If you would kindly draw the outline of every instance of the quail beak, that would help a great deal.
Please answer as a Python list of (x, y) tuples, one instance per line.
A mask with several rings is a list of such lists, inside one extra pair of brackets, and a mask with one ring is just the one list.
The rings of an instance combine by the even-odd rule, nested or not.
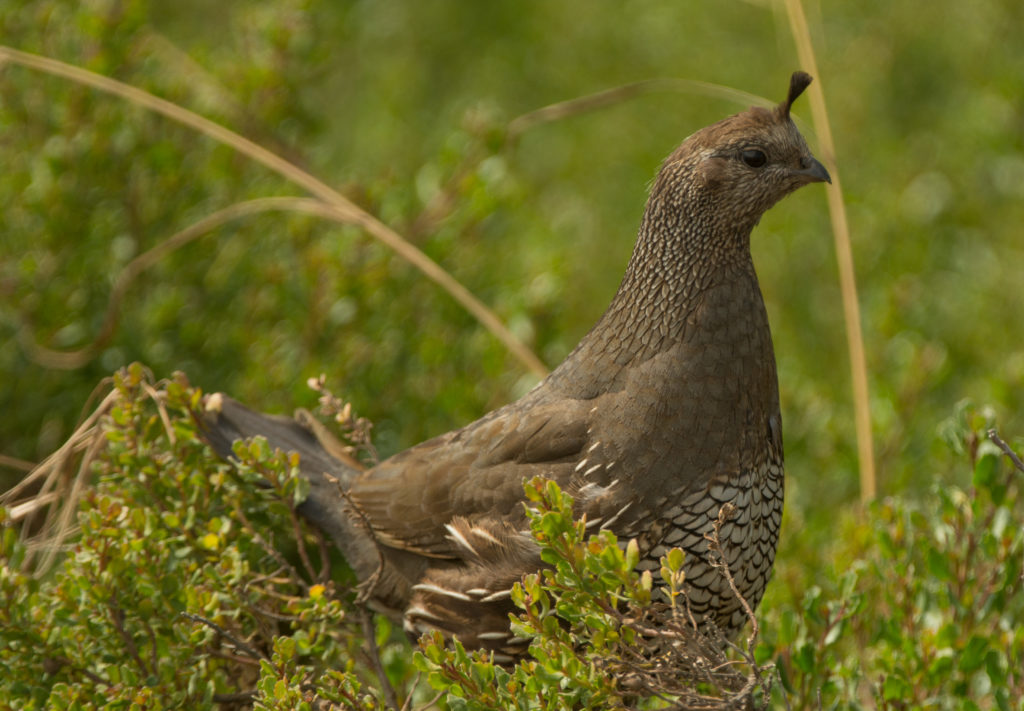
[(793, 174), (800, 176), (808, 183), (815, 182), (826, 182), (831, 184), (831, 178), (825, 167), (818, 160), (808, 155), (803, 161), (804, 168), (793, 171)]

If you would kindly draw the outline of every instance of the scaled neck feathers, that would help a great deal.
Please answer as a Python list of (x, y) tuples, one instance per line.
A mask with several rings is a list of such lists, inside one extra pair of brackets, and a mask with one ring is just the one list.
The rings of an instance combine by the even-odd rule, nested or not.
[[(760, 314), (764, 309), (749, 251), (750, 225), (729, 224), (714, 215), (714, 205), (684, 191), (659, 189), (664, 180), (679, 181), (682, 168), (666, 165), (656, 182), (644, 214), (635, 248), (621, 283), (608, 309), (565, 361), (548, 377), (548, 385), (567, 395), (589, 398), (621, 388), (624, 368), (633, 367), (684, 342), (696, 319), (701, 321), (700, 333), (725, 325), (708, 322), (701, 307), (711, 290), (724, 286)], [(759, 319), (758, 327), (768, 333), (767, 319)]]

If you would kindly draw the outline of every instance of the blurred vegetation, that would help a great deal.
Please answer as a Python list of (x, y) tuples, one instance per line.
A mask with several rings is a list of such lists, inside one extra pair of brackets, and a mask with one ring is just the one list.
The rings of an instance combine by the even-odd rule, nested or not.
[[(685, 92), (648, 93), (608, 108), (540, 125), (512, 139), (506, 129), (516, 117), (549, 104), (651, 77), (682, 77), (719, 83), (779, 100), (796, 60), (784, 17), (770, 2), (699, 3), (664, 0), (469, 3), (377, 1), (177, 2), (36, 0), (0, 4), (0, 42), (123, 80), (218, 121), (317, 175), (411, 240), (492, 307), (550, 366), (558, 363), (608, 304), (628, 257), (648, 186), (662, 158), (688, 133), (744, 106)], [(359, 231), (304, 216), (268, 213), (231, 222), (164, 258), (139, 278), (116, 307), (118, 326), (97, 357), (72, 369), (55, 367), (40, 349), (83, 349), (99, 334), (117, 273), (133, 258), (216, 210), (253, 197), (302, 194), (292, 185), (207, 138), (116, 98), (7, 63), (0, 69), (0, 455), (37, 462), (68, 438), (96, 382), (127, 362), (142, 361), (160, 375), (180, 369), (206, 391), (223, 390), (262, 409), (284, 411), (316, 402), (305, 381), (321, 372), (372, 421), (382, 456), (468, 421), (525, 391), (536, 380), (447, 295)], [(964, 397), (992, 404), (1007, 432), (1022, 432), (1024, 291), (1018, 266), (1024, 263), (1024, 54), (1017, 48), (1024, 6), (1016, 0), (921, 4), (899, 1), (808, 6), (849, 209), (865, 330), (881, 492), (919, 499), (934, 490), (971, 486), (970, 468), (952, 466), (938, 426)], [(784, 413), (788, 499), (777, 572), (763, 609), (799, 609), (817, 575), (830, 581), (851, 561), (831, 548), (837, 536), (862, 538), (845, 342), (824, 198), (808, 188), (773, 209), (755, 232), (753, 248), (776, 339)], [(5, 488), (22, 473), (4, 465)]]

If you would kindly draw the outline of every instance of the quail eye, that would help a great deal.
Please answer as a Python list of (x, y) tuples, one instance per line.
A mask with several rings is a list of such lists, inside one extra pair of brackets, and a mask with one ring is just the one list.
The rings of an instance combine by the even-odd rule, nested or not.
[(741, 157), (744, 163), (750, 167), (757, 168), (764, 166), (767, 162), (767, 158), (764, 152), (758, 149), (746, 149), (741, 152)]

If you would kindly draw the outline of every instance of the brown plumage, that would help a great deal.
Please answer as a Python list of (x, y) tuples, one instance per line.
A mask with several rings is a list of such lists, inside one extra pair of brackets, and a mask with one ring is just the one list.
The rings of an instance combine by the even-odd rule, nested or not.
[(746, 620), (720, 572), (709, 566), (705, 536), (724, 503), (731, 502), (737, 510), (721, 531), (723, 550), (741, 594), (752, 607), (758, 604), (771, 573), (783, 505), (783, 452), (775, 361), (768, 322), (749, 250), (750, 233), (764, 212), (784, 196), (807, 183), (830, 180), (789, 117), (790, 106), (812, 80), (806, 73), (793, 74), (787, 99), (774, 109), (752, 108), (694, 133), (664, 162), (652, 189), (627, 272), (608, 310), (565, 361), (527, 395), (465, 427), (412, 447), (363, 472), (344, 459), (304, 422), (260, 415), (225, 397), (212, 398), (203, 420), (212, 444), (226, 457), (233, 439), (260, 434), (282, 449), (298, 451), (312, 490), (301, 510), (312, 522), (330, 534), (360, 578), (369, 601), (399, 619), (412, 635), (433, 628), (511, 659), (525, 648), (509, 631), (509, 588), (524, 575), (543, 566), (524, 516), (522, 481), (537, 474), (552, 479), (575, 497), (577, 513), (586, 516), (590, 529), (609, 528), (621, 538), (638, 538), (644, 568), (655, 568), (659, 556), (672, 546), (685, 548), (688, 591), (693, 612), (734, 634)]

